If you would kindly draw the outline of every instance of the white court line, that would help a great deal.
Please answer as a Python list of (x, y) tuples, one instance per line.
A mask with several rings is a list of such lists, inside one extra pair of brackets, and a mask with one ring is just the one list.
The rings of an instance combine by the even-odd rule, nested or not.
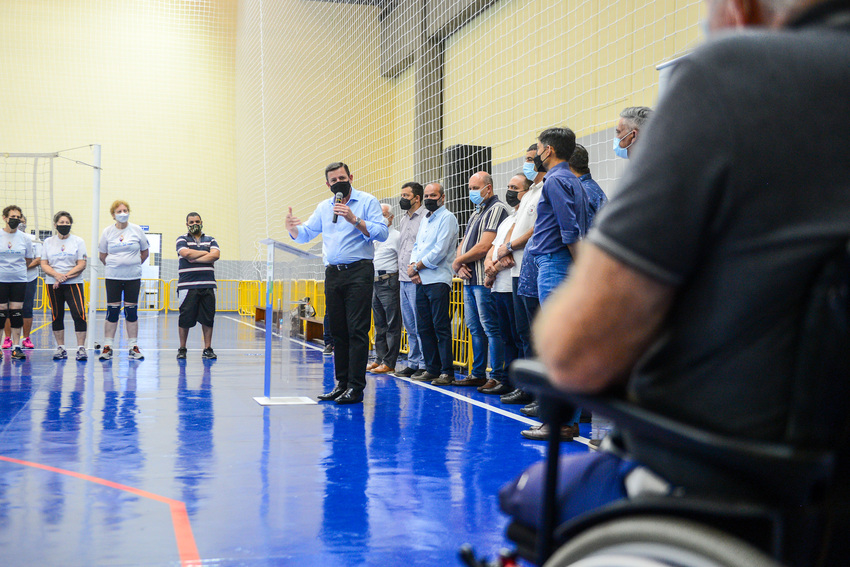
[[(396, 379), (404, 381), (414, 385), (426, 388), (482, 408), (488, 411), (490, 411), (529, 425), (541, 425), (539, 421), (501, 409), (492, 405), (481, 402), (455, 392), (420, 381), (416, 381), (406, 378), (402, 378), (389, 374), (377, 376), (391, 376)], [(289, 338), (294, 343), (320, 351), (324, 351), (321, 347), (296, 339)], [(265, 329), (238, 319), (228, 316), (223, 317), (240, 323), (255, 329), (259, 329), (265, 331)], [(589, 439), (582, 437), (577, 437), (572, 440), (589, 446)], [(273, 335), (280, 337), (282, 336), (273, 332)]]

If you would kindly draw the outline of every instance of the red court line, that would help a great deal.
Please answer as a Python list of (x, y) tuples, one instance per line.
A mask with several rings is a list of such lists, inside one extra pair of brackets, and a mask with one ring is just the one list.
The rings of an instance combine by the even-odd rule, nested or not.
[(146, 498), (167, 504), (170, 509), (181, 565), (186, 566), (200, 566), (201, 562), (194, 538), (187, 512), (184, 503), (146, 491), (92, 476), (37, 463), (30, 462), (4, 456), (0, 456), (0, 461), (8, 462), (61, 474), (124, 491)]

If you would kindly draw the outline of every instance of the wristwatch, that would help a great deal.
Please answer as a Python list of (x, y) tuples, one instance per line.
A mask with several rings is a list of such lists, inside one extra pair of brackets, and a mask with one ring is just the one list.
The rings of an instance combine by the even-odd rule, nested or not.
[(510, 240), (506, 243), (506, 247), (509, 252), (512, 252), (513, 250)]
[(355, 223), (354, 221), (353, 226), (357, 227), (361, 221), (362, 220), (360, 217), (356, 217), (355, 219)]

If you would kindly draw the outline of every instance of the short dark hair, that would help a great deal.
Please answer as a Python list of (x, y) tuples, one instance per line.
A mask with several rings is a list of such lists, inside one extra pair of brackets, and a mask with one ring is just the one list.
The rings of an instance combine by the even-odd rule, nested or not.
[(422, 185), (414, 181), (408, 182), (403, 185), (402, 189), (406, 188), (410, 188), (412, 193), (420, 198), (420, 201), (422, 201), (424, 193), (424, 189)]
[(574, 170), (582, 175), (590, 173), (589, 164), (589, 155), (587, 150), (582, 144), (576, 144), (575, 150), (569, 160), (569, 166)]
[(196, 212), (190, 212), (186, 217), (186, 222), (188, 222), (188, 219), (191, 217), (196, 216), (200, 219), (202, 220), (202, 218), (200, 214)]
[(571, 129), (563, 127), (556, 127), (544, 130), (538, 137), (539, 141), (544, 145), (552, 147), (557, 157), (563, 160), (568, 160), (575, 149), (576, 141), (575, 133)]
[(22, 210), (19, 206), (15, 205), (7, 205), (3, 210), (3, 217), (8, 217), (10, 211), (15, 210), (17, 210), (23, 217), (23, 213)]
[(325, 170), (326, 182), (328, 178), (328, 174), (332, 171), (342, 168), (345, 168), (346, 174), (350, 177), (350, 173), (349, 166), (343, 162), (333, 162), (326, 167)]
[(71, 225), (72, 223), (73, 225), (73, 219), (70, 213), (66, 211), (58, 211), (53, 217), (53, 224), (57, 224), (59, 220), (63, 217), (67, 217)]
[(537, 151), (537, 144), (535, 143), (530, 146), (529, 147), (526, 151)]

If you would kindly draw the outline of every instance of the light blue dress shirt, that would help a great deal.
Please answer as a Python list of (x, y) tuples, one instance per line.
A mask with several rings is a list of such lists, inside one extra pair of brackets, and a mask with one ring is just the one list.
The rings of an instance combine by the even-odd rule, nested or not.
[(458, 241), (458, 222), (454, 214), (449, 211), (443, 206), (421, 220), (413, 250), (410, 259), (410, 263), (416, 263), (421, 262), (427, 268), (419, 272), (423, 285), (438, 283), (444, 283), (451, 286), (453, 275), (451, 267), (455, 258)]
[(373, 259), (374, 253), (373, 241), (384, 242), (388, 236), (388, 227), (384, 218), (380, 204), (375, 197), (367, 193), (352, 189), (350, 199), (346, 204), (354, 215), (363, 219), (370, 236), (366, 237), (360, 230), (340, 216), (336, 224), (332, 223), (333, 217), (334, 197), (321, 201), (314, 212), (306, 222), (298, 226), (298, 236), (292, 240), (299, 243), (307, 243), (320, 234), (323, 234), (323, 261), (325, 266), (330, 265), (348, 264), (365, 259)]

